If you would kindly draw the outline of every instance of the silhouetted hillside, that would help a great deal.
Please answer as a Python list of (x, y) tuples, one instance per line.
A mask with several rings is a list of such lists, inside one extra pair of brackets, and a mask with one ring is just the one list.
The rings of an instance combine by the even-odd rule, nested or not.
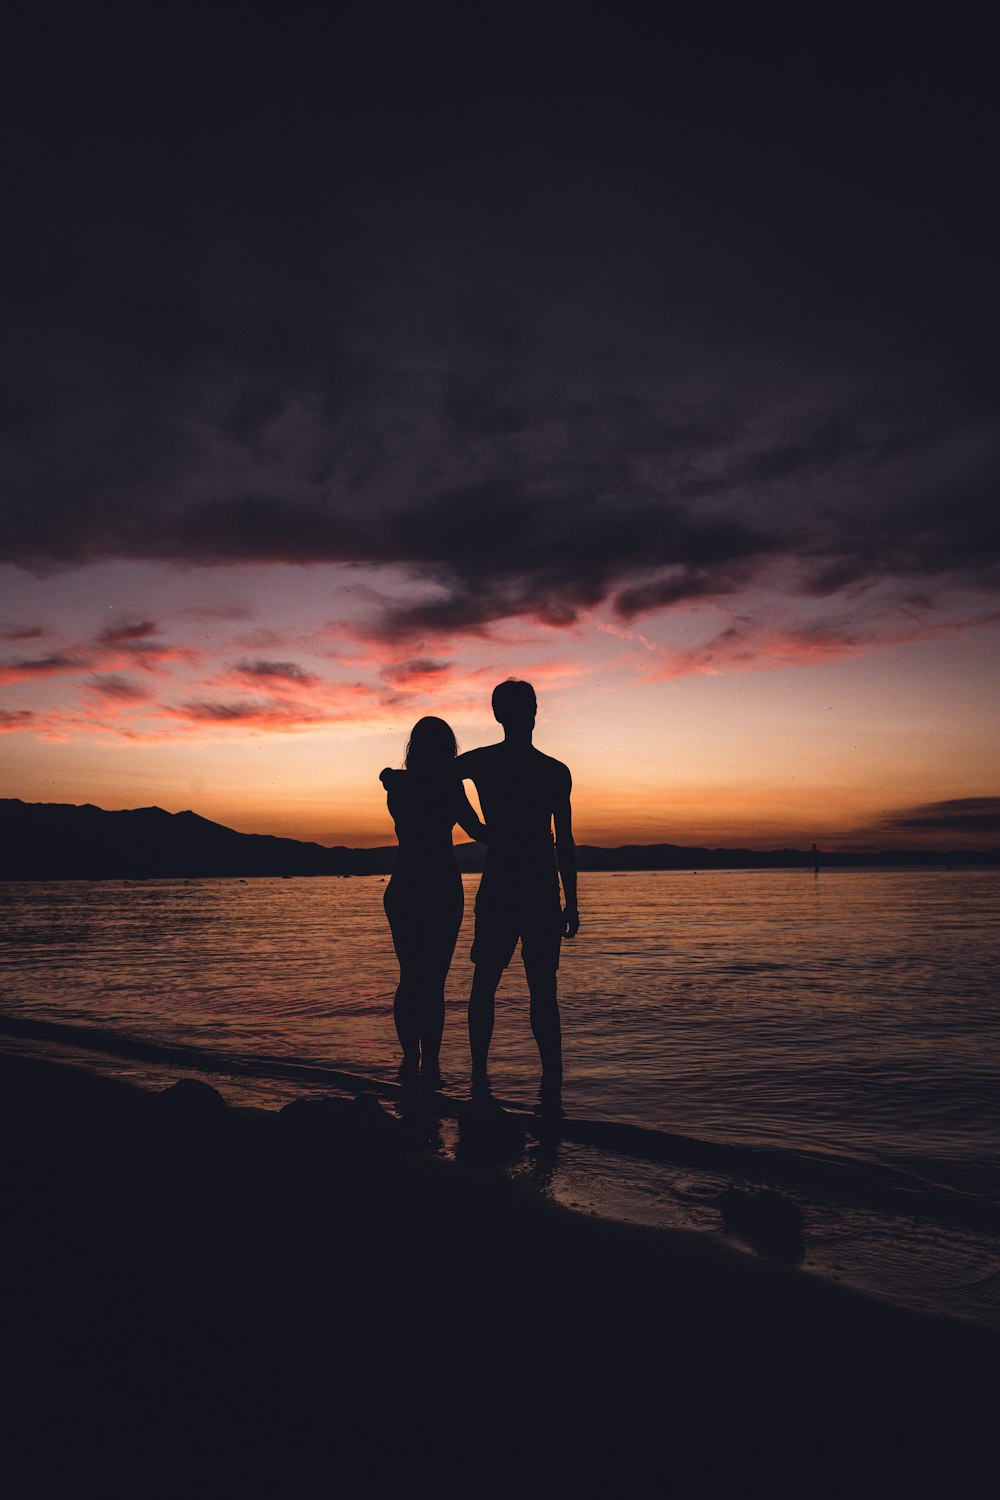
[(91, 805), (29, 804), (16, 800), (0, 801), (0, 879), (72, 879), (292, 875), (346, 875), (372, 872), (369, 853), (262, 835), (242, 834), (187, 811), (171, 815), (158, 807), (109, 812)]
[[(390, 873), (396, 854), (395, 846), (356, 850), (264, 835), (242, 834), (187, 811), (171, 814), (157, 807), (109, 812), (91, 805), (31, 804), (15, 799), (0, 800), (0, 880), (354, 875)], [(694, 848), (660, 844), (609, 849), (582, 845), (577, 852), (581, 871), (703, 870), (745, 868), (811, 868), (813, 853), (799, 850), (766, 851)], [(1000, 864), (1000, 850), (986, 851), (890, 851), (865, 855), (821, 853), (823, 868), (866, 867), (993, 866)], [(461, 869), (470, 872), (481, 870), (485, 851), (481, 845), (463, 844), (456, 848)]]

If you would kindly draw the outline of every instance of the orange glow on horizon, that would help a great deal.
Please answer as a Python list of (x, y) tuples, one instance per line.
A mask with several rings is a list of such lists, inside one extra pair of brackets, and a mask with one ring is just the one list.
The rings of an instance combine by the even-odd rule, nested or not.
[[(414, 720), (431, 712), (450, 720), (464, 749), (500, 738), (488, 704), (493, 684), (511, 674), (534, 681), (540, 699), (536, 744), (572, 768), (577, 838), (590, 844), (665, 843), (713, 847), (997, 847), (997, 762), (992, 747), (1000, 741), (1000, 629), (956, 613), (950, 624), (873, 617), (866, 630), (733, 614), (707, 604), (644, 621), (641, 631), (594, 616), (556, 628), (522, 618), (487, 633), (380, 644), (363, 621), (335, 618), (342, 572), (275, 567), (210, 572), (219, 597), (204, 607), (205, 578), (143, 564), (111, 564), (74, 576), (79, 598), (63, 579), (33, 579), (7, 569), (23, 596), (19, 615), (7, 623), (0, 665), (1, 794), (36, 801), (193, 810), (233, 828), (334, 844), (381, 846), (394, 840), (377, 772), (400, 761)], [(93, 598), (115, 601), (96, 616)]]

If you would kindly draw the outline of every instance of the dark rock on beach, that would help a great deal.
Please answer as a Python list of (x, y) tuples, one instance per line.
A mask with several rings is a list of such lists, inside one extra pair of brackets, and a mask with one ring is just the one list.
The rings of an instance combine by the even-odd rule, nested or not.
[(360, 1094), (353, 1098), (323, 1097), (295, 1100), (281, 1109), (276, 1118), (285, 1141), (303, 1149), (381, 1157), (398, 1156), (405, 1146), (405, 1136), (399, 1120), (387, 1113), (373, 1095)]
[(189, 1121), (206, 1123), (220, 1119), (227, 1109), (226, 1102), (218, 1090), (201, 1080), (190, 1078), (182, 1078), (164, 1090), (159, 1096), (161, 1107), (172, 1115)]

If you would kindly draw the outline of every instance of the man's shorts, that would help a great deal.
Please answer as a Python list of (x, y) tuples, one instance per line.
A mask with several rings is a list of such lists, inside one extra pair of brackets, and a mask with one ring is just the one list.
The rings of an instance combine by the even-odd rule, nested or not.
[(546, 863), (541, 869), (504, 869), (484, 872), (475, 903), (475, 933), (471, 956), (473, 964), (504, 969), (508, 966), (520, 939), (522, 960), (526, 968), (556, 971), (559, 966), (561, 941), (565, 924), (562, 909), (558, 877), (554, 865)]

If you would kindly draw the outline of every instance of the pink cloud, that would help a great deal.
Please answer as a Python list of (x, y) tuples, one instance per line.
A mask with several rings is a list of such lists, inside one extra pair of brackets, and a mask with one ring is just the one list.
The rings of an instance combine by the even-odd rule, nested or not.
[(110, 667), (136, 668), (151, 673), (173, 665), (196, 665), (204, 659), (203, 653), (189, 647), (145, 640), (132, 640), (118, 643), (108, 657), (105, 664)]
[(164, 714), (191, 724), (213, 725), (219, 728), (255, 728), (286, 732), (357, 720), (369, 720), (382, 709), (384, 696), (377, 688), (360, 681), (333, 683), (307, 674), (303, 679), (278, 675), (266, 679), (267, 693), (246, 697), (247, 677), (239, 671), (218, 676), (209, 684), (220, 696), (188, 698), (179, 704), (164, 707)]
[(901, 645), (960, 634), (997, 622), (997, 612), (949, 622), (931, 621), (913, 611), (899, 608), (889, 617), (875, 615), (867, 622), (853, 623), (839, 619), (800, 624), (772, 625), (751, 616), (738, 617), (708, 641), (679, 651), (638, 636), (651, 658), (645, 664), (643, 675), (647, 680), (670, 680), (694, 674), (710, 675), (801, 666), (809, 667), (870, 656)]
[(89, 680), (88, 686), (101, 697), (125, 703), (149, 701), (152, 695), (149, 689), (142, 685), (116, 674), (97, 675)]
[(46, 656), (0, 663), (0, 686), (47, 677), (87, 671), (94, 665), (91, 657), (63, 652), (54, 652)]
[(381, 668), (381, 677), (395, 689), (421, 694), (434, 690), (449, 682), (455, 672), (452, 663), (428, 658), (413, 658), (408, 660), (392, 662)]
[[(328, 621), (314, 631), (235, 631), (209, 643), (200, 633), (195, 647), (163, 638), (154, 619), (135, 617), (100, 629), (90, 640), (57, 642), (49, 652), (0, 663), (0, 683), (87, 675), (83, 684), (62, 683), (62, 701), (7, 711), (4, 727), (48, 738), (101, 737), (112, 740), (168, 742), (196, 730), (208, 737), (264, 733), (288, 734), (338, 724), (398, 724), (401, 715), (433, 712), (450, 716), (488, 711), (491, 688), (508, 674), (526, 677), (542, 688), (564, 684), (589, 669), (579, 660), (535, 660), (541, 643), (552, 643), (551, 629), (508, 627), (509, 640), (492, 640), (458, 660), (449, 651), (426, 653), (407, 643), (367, 639), (363, 627)], [(244, 650), (231, 661), (224, 660), (237, 644)]]
[(314, 727), (350, 716), (328, 712), (307, 705), (269, 700), (238, 699), (234, 700), (190, 700), (166, 710), (169, 714), (193, 724), (263, 728), (284, 731)]
[[(0, 661), (0, 686), (92, 671), (113, 673), (124, 669), (136, 668), (152, 673), (173, 664), (195, 664), (201, 660), (201, 654), (191, 648), (150, 639), (158, 629), (150, 620), (107, 628), (93, 641), (67, 643), (37, 657), (24, 657)], [(32, 626), (30, 631), (20, 632), (16, 638), (33, 639), (43, 633)]]
[(235, 670), (238, 675), (251, 681), (265, 680), (269, 683), (277, 685), (288, 683), (298, 687), (310, 686), (320, 681), (316, 674), (310, 673), (293, 661), (256, 660), (240, 662)]
[(18, 710), (0, 710), (0, 732), (17, 732), (34, 728), (38, 720), (38, 716), (33, 711), (22, 709)]

